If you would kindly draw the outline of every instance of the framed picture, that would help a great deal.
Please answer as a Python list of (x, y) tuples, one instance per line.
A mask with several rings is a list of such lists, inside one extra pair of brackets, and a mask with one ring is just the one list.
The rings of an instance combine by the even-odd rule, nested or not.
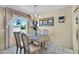
[(40, 20), (39, 21), (39, 26), (53, 26), (54, 24), (54, 17), (50, 17), (48, 18), (44, 18)]
[(60, 23), (64, 23), (65, 21), (65, 17), (64, 16), (60, 16), (58, 19), (59, 24)]
[(43, 21), (41, 20), (39, 20), (39, 26), (42, 26), (43, 25)]
[(49, 19), (48, 22), (49, 27), (50, 26), (54, 25), (54, 19)]
[(44, 20), (43, 23), (43, 25), (48, 25), (48, 21), (46, 20)]

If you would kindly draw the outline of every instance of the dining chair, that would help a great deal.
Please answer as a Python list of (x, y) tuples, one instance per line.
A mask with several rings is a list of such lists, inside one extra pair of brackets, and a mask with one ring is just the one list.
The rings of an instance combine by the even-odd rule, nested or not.
[(37, 29), (37, 36), (40, 36), (41, 34), (41, 30), (39, 29)]
[(38, 52), (41, 52), (41, 47), (37, 46), (33, 44), (29, 44), (29, 40), (28, 36), (24, 33), (21, 33), (21, 36), (24, 48), (24, 54), (27, 54), (25, 53), (30, 54)]
[(21, 53), (23, 48), (23, 44), (20, 38), (20, 32), (13, 32), (14, 34), (15, 39), (16, 43), (16, 47), (17, 47), (16, 51), (16, 55), (18, 52), (19, 47), (20, 49), (20, 55)]
[(49, 33), (47, 29), (44, 29), (43, 31), (43, 35), (48, 35), (48, 33)]

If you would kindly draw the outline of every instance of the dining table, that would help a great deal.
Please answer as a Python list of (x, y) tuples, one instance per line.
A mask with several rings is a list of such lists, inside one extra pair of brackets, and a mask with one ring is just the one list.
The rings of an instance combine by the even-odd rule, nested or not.
[(38, 47), (39, 46), (42, 48), (48, 49), (44, 46), (47, 45), (45, 43), (49, 41), (49, 37), (46, 35), (40, 35), (39, 37), (35, 37), (35, 40), (33, 36), (29, 36), (29, 41), (30, 39), (31, 43), (36, 42), (38, 43)]

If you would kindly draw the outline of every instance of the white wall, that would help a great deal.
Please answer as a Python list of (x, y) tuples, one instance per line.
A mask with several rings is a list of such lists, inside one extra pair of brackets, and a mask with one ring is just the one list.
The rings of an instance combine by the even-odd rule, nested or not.
[[(41, 16), (42, 18), (47, 17), (48, 17), (54, 16), (54, 26), (40, 26), (40, 29), (44, 30), (42, 29), (48, 29), (49, 30), (50, 42), (54, 43), (61, 46), (68, 48), (73, 48), (72, 45), (72, 7), (70, 6), (68, 7), (60, 10), (54, 11), (52, 13), (52, 11), (45, 14), (42, 14)], [(58, 17), (61, 16), (65, 16), (65, 23), (58, 23)]]

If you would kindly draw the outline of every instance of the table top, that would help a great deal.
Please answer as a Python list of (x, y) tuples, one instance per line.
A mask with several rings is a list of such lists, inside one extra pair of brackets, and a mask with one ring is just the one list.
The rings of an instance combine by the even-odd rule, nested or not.
[(42, 43), (49, 41), (49, 37), (45, 35), (41, 35), (39, 38), (41, 39), (32, 39), (31, 35), (30, 37), (29, 35), (30, 38), (28, 38), (32, 41), (34, 41)]

